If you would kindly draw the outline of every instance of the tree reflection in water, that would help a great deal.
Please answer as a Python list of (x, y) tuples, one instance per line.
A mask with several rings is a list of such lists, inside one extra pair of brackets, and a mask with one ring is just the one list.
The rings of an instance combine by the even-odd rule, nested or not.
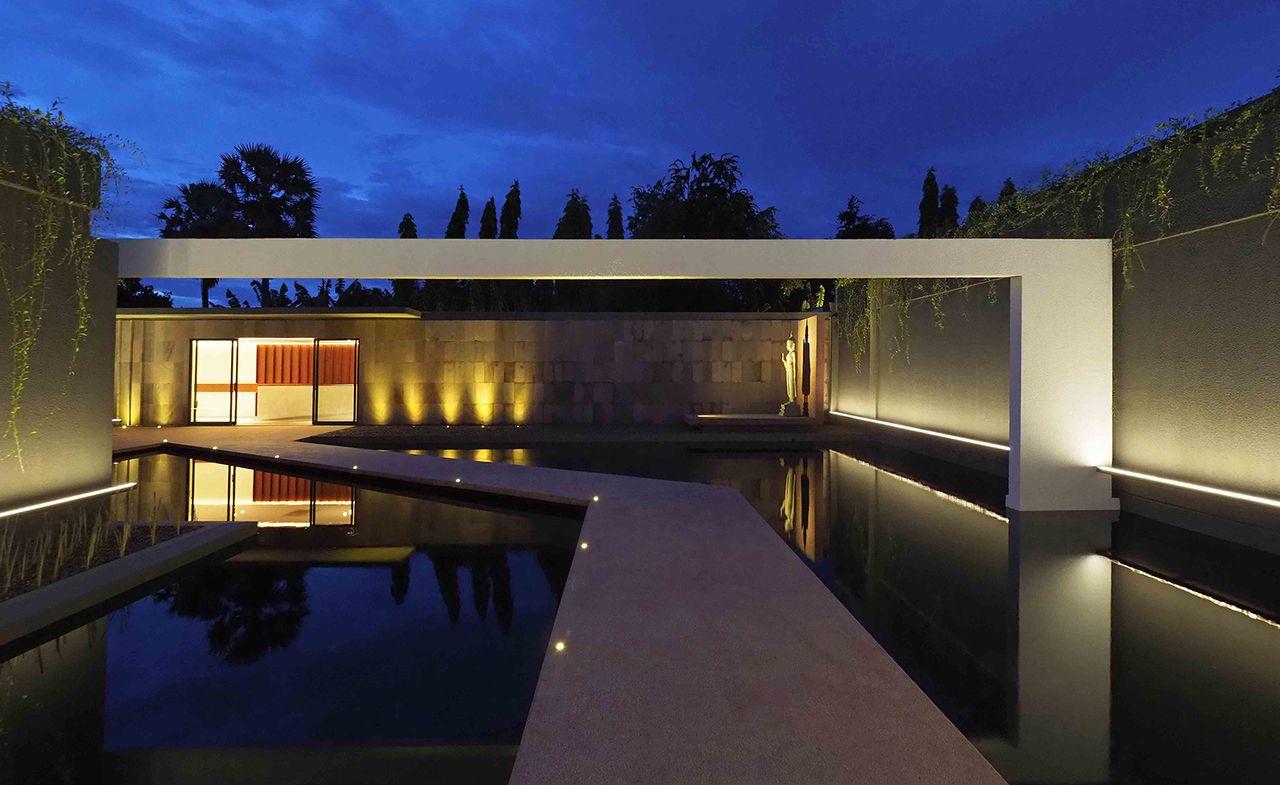
[(233, 664), (248, 664), (258, 660), (269, 652), (287, 647), (296, 639), (309, 609), (304, 567), (262, 567), (223, 566), (210, 569), (200, 575), (174, 584), (154, 594), (157, 602), (168, 606), (169, 613), (179, 616), (210, 621), (207, 632), (210, 652)]
[[(482, 622), (487, 621), (489, 608), (493, 608), (496, 620), (504, 633), (511, 632), (514, 610), (511, 573), (506, 548), (434, 547), (424, 549), (432, 562), (441, 596), (452, 626), (456, 626), (461, 612), (461, 594), (459, 584), (459, 571), (464, 568), (469, 572), (473, 603), (478, 617)], [(552, 589), (557, 590), (554, 581), (548, 576)], [(543, 551), (539, 551), (540, 564)]]

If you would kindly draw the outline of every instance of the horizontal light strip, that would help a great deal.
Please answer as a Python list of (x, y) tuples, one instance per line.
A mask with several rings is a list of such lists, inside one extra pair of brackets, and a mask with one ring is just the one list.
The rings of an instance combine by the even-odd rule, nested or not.
[(1005, 523), (1009, 522), (1008, 518), (980, 505), (953, 495), (906, 476), (895, 473), (884, 468), (857, 458), (843, 452), (836, 451), (838, 455), (877, 472), (909, 485), (926, 491), (948, 502), (982, 514)]
[(277, 522), (261, 521), (256, 524), (258, 528), (308, 528), (312, 525), (308, 522), (293, 522), (283, 521)]
[(136, 481), (121, 484), (47, 501), (8, 510), (0, 511), (0, 518), (5, 518), (15, 516), (42, 509), (130, 489), (136, 486)]
[(1280, 500), (1232, 491), (1224, 489), (1157, 476), (1110, 466), (1100, 466), (1096, 468), (1101, 472), (1113, 475), (1132, 478), (1213, 495), (1275, 508), (1280, 508)]
[(916, 427), (888, 421), (851, 414), (830, 409), (830, 414), (864, 422), (960, 442), (1006, 452), (1010, 451), (1010, 446)]
[(1262, 615), (1243, 607), (1226, 601), (1166, 578), (1130, 563), (1118, 559), (1108, 554), (1099, 554), (1113, 564), (1162, 584), (1176, 589), (1211, 603), (1217, 606), (1240, 614), (1255, 621), (1280, 629), (1280, 622)]

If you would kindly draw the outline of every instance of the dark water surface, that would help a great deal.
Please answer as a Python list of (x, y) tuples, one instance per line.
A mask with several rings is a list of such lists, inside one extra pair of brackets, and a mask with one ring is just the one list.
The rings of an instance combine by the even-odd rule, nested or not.
[(430, 454), (714, 483), (736, 487), (1010, 783), (1173, 784), (1280, 783), (1280, 627), (1266, 619), (1280, 618), (1280, 558), (1127, 513), (1115, 522), (1085, 518), (1053, 522), (1032, 516), (1006, 515), (1001, 484), (902, 456), (850, 451), (715, 452), (671, 446), (617, 447), (434, 451)]
[(151, 456), (117, 465), (118, 479), (137, 479), (140, 487), (116, 503), (138, 521), (196, 513), (201, 521), (215, 521), (214, 509), (240, 520), (277, 520), (245, 550), (220, 563), (206, 565), (0, 665), (0, 782), (505, 782), (523, 728), (577, 539), (579, 521), (537, 514), (456, 506), (418, 498), (165, 456)]

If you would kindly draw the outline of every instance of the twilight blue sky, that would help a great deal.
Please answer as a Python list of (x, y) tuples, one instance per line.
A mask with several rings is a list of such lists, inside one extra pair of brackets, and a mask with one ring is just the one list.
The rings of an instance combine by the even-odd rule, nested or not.
[(266, 142), (310, 162), (322, 188), (318, 226), (321, 236), (391, 237), (404, 211), (415, 214), (421, 236), (441, 236), (461, 183), (472, 199), (472, 235), (484, 200), (520, 178), (524, 195), (523, 237), (550, 237), (570, 187), (586, 193), (601, 230), (608, 196), (657, 179), (673, 159), (696, 151), (737, 153), (758, 202), (775, 206), (788, 237), (830, 237), (835, 215), (852, 192), (904, 233), (914, 230), (920, 180), (930, 164), (960, 191), (962, 207), (976, 194), (993, 197), (1004, 177), (1030, 183), (1043, 170), (1103, 149), (1115, 149), (1166, 117), (1196, 113), (1266, 92), (1280, 79), (1280, 4), (1272, 0), (1163, 0), (912, 0), (698, 3), (651, 0), (629, 3), (577, 0), (417, 2), (326, 2), (322, 0), (128, 1), (4, 0), (0, 79), (14, 82), (26, 103), (44, 105), (59, 97), (72, 121), (97, 133), (117, 133), (138, 148), (103, 235), (154, 236), (154, 212), (179, 183), (212, 177), (220, 154), (243, 142)]

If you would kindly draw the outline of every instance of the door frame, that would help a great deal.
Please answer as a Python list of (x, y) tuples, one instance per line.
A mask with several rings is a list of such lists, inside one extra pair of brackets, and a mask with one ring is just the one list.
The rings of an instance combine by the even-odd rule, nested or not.
[[(360, 340), (356, 338), (314, 338), (313, 347), (312, 419), (312, 425), (354, 425), (358, 420), (358, 408), (360, 381)], [(353, 371), (351, 420), (321, 420), (319, 416), (318, 398), (320, 383), (320, 347), (322, 343), (349, 343), (353, 345)]]
[[(190, 369), (188, 424), (206, 426), (232, 426), (237, 424), (239, 388), (238, 376), (239, 338), (193, 338), (190, 341), (189, 353)], [(196, 412), (199, 354), (199, 344), (203, 341), (231, 342), (231, 371), (229, 389), (230, 400), (229, 411), (229, 419), (225, 421), (200, 421), (196, 419)]]

